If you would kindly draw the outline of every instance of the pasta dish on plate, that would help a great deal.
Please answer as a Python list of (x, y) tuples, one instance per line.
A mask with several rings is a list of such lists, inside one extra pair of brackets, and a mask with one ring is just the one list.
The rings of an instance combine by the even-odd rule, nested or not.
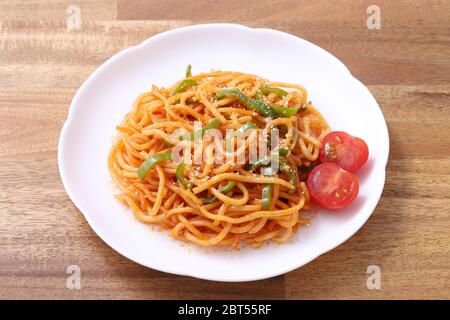
[(137, 97), (132, 109), (117, 128), (118, 133), (109, 155), (108, 166), (113, 179), (121, 191), (115, 197), (132, 209), (137, 220), (143, 223), (157, 225), (168, 231), (173, 238), (205, 246), (226, 246), (237, 250), (243, 242), (257, 248), (266, 242), (284, 243), (310, 220), (301, 214), (315, 203), (327, 209), (340, 209), (346, 207), (358, 194), (358, 181), (353, 173), (368, 159), (362, 140), (341, 132), (330, 133), (329, 125), (308, 99), (307, 91), (301, 85), (266, 80), (258, 76), (239, 72), (217, 71), (192, 75), (189, 65), (185, 77), (168, 88), (154, 87)]

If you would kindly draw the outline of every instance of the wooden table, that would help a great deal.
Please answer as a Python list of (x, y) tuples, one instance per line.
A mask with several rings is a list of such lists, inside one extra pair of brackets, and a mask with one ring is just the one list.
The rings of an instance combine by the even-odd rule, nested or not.
[[(95, 298), (204, 299), (213, 298), (272, 298), (276, 299), (359, 298), (375, 299), (450, 298), (450, 48), (450, 1), (343, 1), (338, 4), (330, 1), (224, 1), (176, 0), (164, 1), (98, 0), (2, 1), (0, 8), (0, 298), (60, 299)], [(253, 27), (269, 27), (289, 32), (313, 42), (334, 54), (346, 64), (355, 76), (367, 85), (381, 106), (389, 127), (391, 150), (384, 193), (373, 215), (360, 231), (344, 244), (300, 269), (272, 279), (247, 283), (219, 283), (166, 274), (143, 267), (122, 257), (100, 240), (68, 197), (60, 180), (57, 164), (57, 142), (73, 95), (88, 75), (112, 55), (161, 31), (192, 24), (217, 21), (242, 23)], [(381, 8), (381, 30), (369, 30), (366, 25), (367, 7), (375, 3)], [(81, 270), (81, 290), (66, 289), (67, 269), (68, 265), (79, 265)], [(368, 265), (381, 267), (381, 290), (369, 290), (366, 285)], [(81, 30), (67, 30), (67, 7), (74, 4), (80, 8)]]

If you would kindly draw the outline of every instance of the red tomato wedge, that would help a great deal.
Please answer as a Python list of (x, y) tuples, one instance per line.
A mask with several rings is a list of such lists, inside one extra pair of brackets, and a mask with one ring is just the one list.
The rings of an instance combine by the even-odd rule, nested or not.
[(357, 196), (359, 189), (359, 185), (357, 177), (353, 174), (341, 168), (336, 163), (323, 163), (314, 168), (309, 175), (307, 181), (307, 185), (313, 200), (322, 207), (333, 210), (341, 209), (347, 207)]
[(344, 169), (353, 173), (357, 172), (366, 162), (368, 158), (369, 152), (367, 144), (361, 139), (340, 131), (335, 131), (326, 135), (323, 139), (319, 157), (322, 163), (331, 162), (335, 163)]

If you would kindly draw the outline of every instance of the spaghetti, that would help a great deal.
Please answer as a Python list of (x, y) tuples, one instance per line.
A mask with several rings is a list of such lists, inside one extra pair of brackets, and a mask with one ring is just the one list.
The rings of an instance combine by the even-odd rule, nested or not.
[[(131, 111), (117, 128), (118, 134), (109, 156), (109, 169), (113, 179), (121, 191), (116, 197), (132, 209), (137, 219), (142, 223), (159, 225), (174, 238), (204, 246), (230, 246), (237, 250), (242, 242), (257, 247), (267, 241), (282, 243), (288, 240), (299, 227), (308, 223), (308, 219), (300, 217), (300, 212), (310, 207), (309, 191), (305, 183), (307, 171), (313, 167), (318, 157), (322, 139), (330, 130), (323, 117), (307, 100), (307, 91), (299, 85), (279, 82), (271, 82), (254, 75), (237, 72), (216, 71), (192, 76), (189, 66), (185, 78), (169, 88), (159, 88), (155, 86), (137, 98)], [(224, 138), (223, 145), (230, 142), (235, 152), (230, 162), (216, 163), (210, 160), (217, 156), (212, 137), (200, 136), (206, 160), (199, 163), (172, 162), (171, 151), (178, 146), (195, 145), (197, 135), (213, 129), (225, 134), (227, 130), (234, 129), (235, 134)], [(248, 130), (259, 129), (268, 134), (275, 128), (280, 131), (279, 148), (269, 150), (269, 157), (276, 156), (279, 161), (279, 169), (277, 173), (266, 174), (268, 162), (261, 159), (253, 163), (236, 163), (239, 154), (249, 159), (250, 146), (256, 135), (245, 135), (240, 145), (236, 144), (237, 136)], [(194, 121), (202, 123), (202, 132), (196, 132)], [(186, 133), (176, 136), (176, 132), (181, 130)]]

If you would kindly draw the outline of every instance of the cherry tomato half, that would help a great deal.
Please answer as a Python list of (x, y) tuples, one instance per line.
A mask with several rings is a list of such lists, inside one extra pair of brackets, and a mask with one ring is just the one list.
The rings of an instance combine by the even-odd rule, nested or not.
[(359, 185), (357, 177), (353, 174), (341, 168), (336, 163), (323, 163), (314, 168), (309, 175), (307, 181), (307, 185), (313, 200), (322, 207), (333, 210), (341, 209), (347, 207), (357, 196), (359, 189)]
[(334, 162), (342, 168), (353, 173), (357, 172), (365, 163), (367, 161), (369, 152), (367, 144), (361, 139), (350, 135), (344, 132), (336, 131), (328, 134), (322, 139), (322, 147), (320, 151), (320, 158), (321, 162)]

